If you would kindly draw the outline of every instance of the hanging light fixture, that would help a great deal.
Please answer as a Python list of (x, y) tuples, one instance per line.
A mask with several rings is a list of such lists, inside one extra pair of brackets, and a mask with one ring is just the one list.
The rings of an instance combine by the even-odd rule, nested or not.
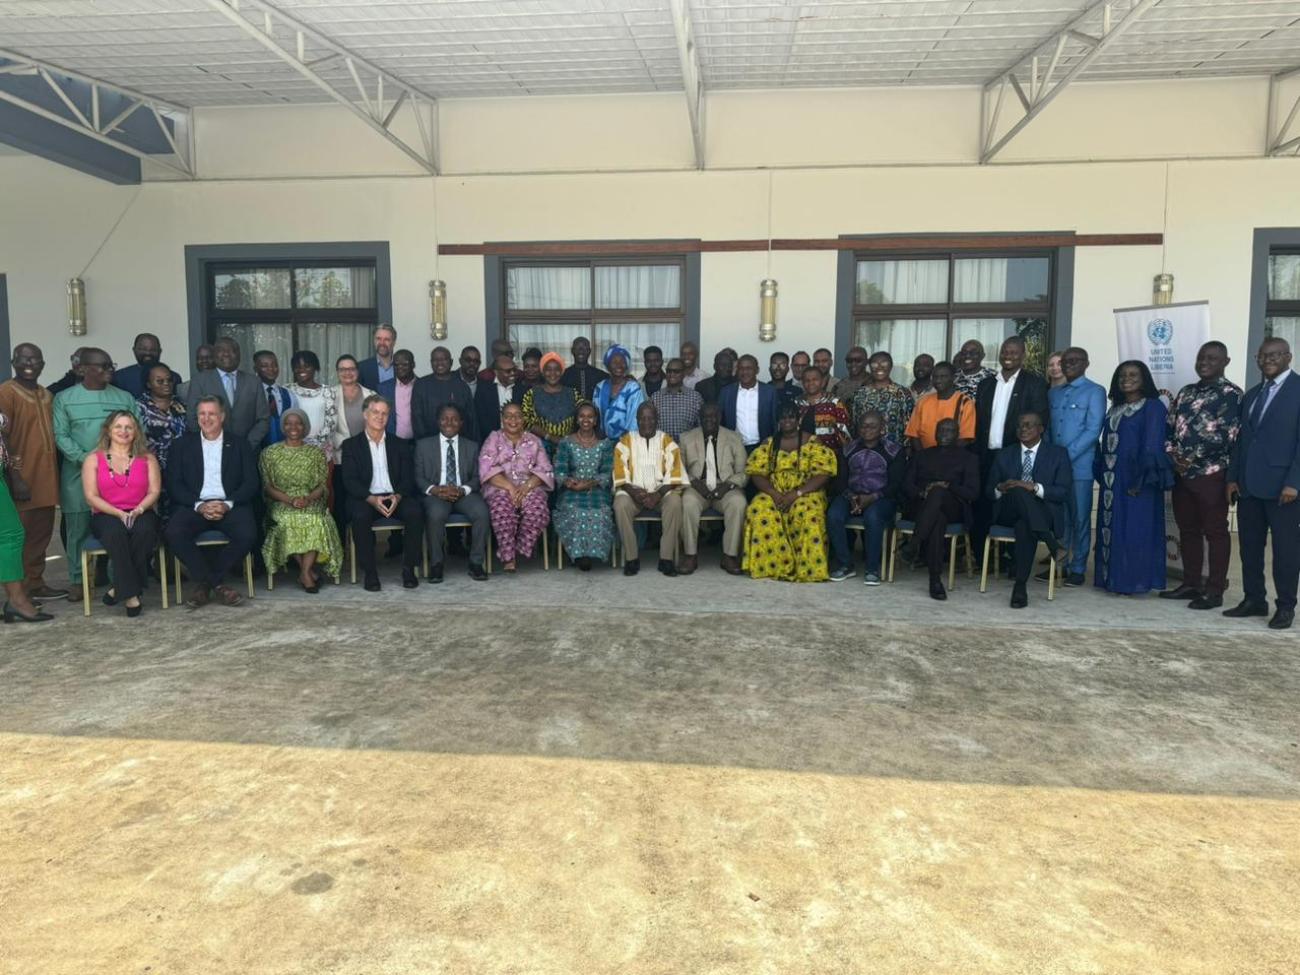
[(431, 311), (431, 333), (433, 340), (444, 341), (448, 335), (446, 304), (446, 283), (441, 280), (434, 280), (429, 282), (429, 292)]
[(773, 342), (776, 338), (776, 308), (778, 289), (777, 281), (772, 277), (772, 213), (773, 173), (769, 170), (768, 202), (767, 253), (767, 275), (760, 283), (760, 308), (759, 341), (764, 342)]
[(1154, 277), (1153, 284), (1153, 304), (1158, 306), (1163, 305), (1168, 305), (1172, 302), (1174, 285), (1174, 274), (1161, 272)]
[(87, 332), (86, 295), (84, 282), (80, 277), (69, 279), (67, 287), (69, 331), (73, 336), (84, 336)]

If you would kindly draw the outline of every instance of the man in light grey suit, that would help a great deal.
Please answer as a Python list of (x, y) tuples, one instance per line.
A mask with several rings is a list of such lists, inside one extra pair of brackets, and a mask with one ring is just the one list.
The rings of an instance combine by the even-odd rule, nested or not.
[(724, 517), (722, 569), (735, 576), (742, 573), (739, 557), (747, 505), (744, 489), (747, 482), (745, 446), (739, 432), (721, 427), (722, 409), (717, 403), (711, 403), (701, 407), (699, 427), (686, 431), (680, 438), (681, 457), (691, 484), (682, 495), (682, 538), (684, 557), (679, 573), (688, 574), (698, 568), (697, 551), (700, 517), (703, 511), (713, 507)]
[(460, 411), (454, 403), (443, 403), (437, 415), (439, 434), (418, 439), (415, 449), (415, 473), (416, 485), (421, 494), (426, 518), (426, 532), (431, 551), (431, 561), (428, 582), (437, 584), (443, 581), (443, 545), (446, 523), (452, 513), (467, 516), (471, 522), (471, 539), (469, 576), (478, 582), (488, 579), (484, 567), (488, 532), (490, 528), (489, 511), (481, 495), (478, 467), (478, 443), (460, 436), (462, 420)]
[(233, 435), (245, 437), (256, 452), (260, 449), (270, 427), (270, 407), (261, 382), (253, 373), (239, 370), (241, 353), (240, 346), (233, 338), (224, 337), (217, 340), (213, 347), (216, 368), (195, 373), (186, 388), (184, 399), (188, 410), (187, 425), (190, 431), (197, 429), (197, 403), (205, 396), (218, 397), (226, 406), (225, 430)]

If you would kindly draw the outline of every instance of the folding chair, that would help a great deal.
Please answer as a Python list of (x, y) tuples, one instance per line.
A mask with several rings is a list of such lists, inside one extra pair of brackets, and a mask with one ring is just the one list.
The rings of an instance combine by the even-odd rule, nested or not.
[[(881, 579), (892, 581), (889, 570), (893, 539), (895, 529), (891, 526), (887, 526), (882, 537), (882, 542), (880, 572)], [(866, 526), (856, 521), (851, 521), (846, 524), (846, 528), (863, 536), (864, 559), (865, 557), (865, 538)]]
[[(377, 518), (371, 525), (371, 532), (375, 534), (404, 530), (404, 525), (398, 518)], [(350, 580), (354, 585), (357, 581), (357, 565), (355, 539), (350, 523), (347, 528), (347, 544), (350, 567)], [(423, 570), (426, 577), (429, 572), (429, 563), (427, 547), (423, 552)]]
[[(470, 518), (463, 514), (453, 512), (445, 524), (445, 529), (462, 528), (472, 531), (472, 522)], [(493, 535), (490, 520), (487, 531), (485, 561), (484, 570), (488, 575), (492, 575), (493, 543)], [(425, 575), (428, 576), (428, 551), (426, 547), (425, 562)], [(444, 553), (446, 550), (446, 540), (444, 531)]]
[[(90, 617), (95, 587), (93, 583), (96, 565), (95, 560), (100, 555), (108, 555), (107, 550), (99, 540), (92, 536), (88, 536), (83, 543), (81, 551), (81, 565), (83, 596), (83, 616)], [(162, 609), (169, 609), (166, 551), (163, 544), (160, 540), (158, 547), (158, 562), (161, 586)]]
[[(617, 532), (616, 531), (611, 554), (611, 565), (616, 568), (626, 561), (625, 554), (621, 552), (621, 548)], [(658, 511), (641, 513), (634, 518), (634, 523), (661, 524), (663, 515)], [(700, 522), (724, 522), (724, 515), (715, 509), (708, 508), (701, 513)], [(563, 569), (563, 555), (561, 550), (559, 557), (559, 567)]]
[[(984, 546), (981, 579), (979, 591), (982, 593), (986, 592), (990, 565), (990, 555), (992, 555), (994, 564), (998, 564), (1001, 552), (1001, 545), (1009, 543), (1014, 544), (1015, 540), (1014, 528), (1005, 526), (995, 525), (990, 527)], [(1047, 599), (1050, 601), (1054, 599), (1057, 577), (1057, 563), (1055, 559), (1049, 559), (1048, 574), (1048, 590)], [(1037, 543), (1034, 550), (1037, 556)]]
[[(965, 543), (966, 571), (968, 578), (974, 578), (973, 546), (966, 525), (962, 523), (949, 523), (945, 529), (945, 539), (950, 540), (948, 590), (955, 589), (955, 580), (959, 539)], [(895, 579), (898, 551), (901, 545), (902, 536), (914, 534), (916, 525), (913, 520), (899, 519), (894, 528), (890, 551), (888, 581), (892, 583)]]
[[(222, 533), (215, 531), (206, 531), (199, 534), (195, 541), (198, 547), (217, 547), (229, 544), (229, 539)], [(244, 556), (245, 579), (249, 598), (255, 598), (254, 577), (253, 568), (254, 564), (252, 550)], [(174, 561), (175, 600), (178, 605), (182, 605), (182, 564), (180, 558), (176, 557)]]

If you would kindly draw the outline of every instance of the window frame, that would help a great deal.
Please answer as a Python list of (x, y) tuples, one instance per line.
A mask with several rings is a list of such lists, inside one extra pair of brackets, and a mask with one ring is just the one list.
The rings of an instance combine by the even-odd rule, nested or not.
[[(1300, 299), (1275, 299), (1267, 294), (1268, 280), (1269, 275), (1266, 262), (1266, 278), (1265, 287), (1266, 291), (1264, 312), (1265, 326), (1265, 335), (1267, 335), (1267, 320), (1276, 317), (1300, 318)], [(1268, 260), (1280, 255), (1300, 256), (1300, 243), (1293, 245), (1270, 246), (1268, 254)]]
[[(1289, 317), (1282, 310), (1299, 306), (1299, 302), (1274, 302), (1269, 300), (1269, 258), (1276, 253), (1300, 253), (1300, 228), (1255, 228), (1253, 239), (1250, 314), (1246, 348), (1243, 352), (1245, 361), (1253, 365), (1246, 366), (1247, 382), (1259, 374), (1253, 368), (1255, 354), (1267, 335), (1266, 320), (1271, 317)], [(1295, 315), (1300, 316), (1300, 307), (1298, 307)]]

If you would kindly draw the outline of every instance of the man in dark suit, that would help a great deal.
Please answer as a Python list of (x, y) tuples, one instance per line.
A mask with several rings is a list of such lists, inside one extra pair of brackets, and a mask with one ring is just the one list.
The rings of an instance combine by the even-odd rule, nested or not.
[[(239, 436), (225, 428), (226, 406), (222, 398), (208, 395), (195, 401), (193, 412), (199, 430), (181, 437), (171, 445), (166, 478), (171, 511), (165, 534), (167, 546), (184, 564), (194, 587), (184, 605), (194, 610), (208, 603), (213, 593), (223, 605), (234, 606), (244, 601), (239, 593), (224, 583), (227, 573), (244, 559), (257, 540), (257, 526), (252, 503), (260, 492), (256, 457), (246, 436)], [(200, 533), (216, 531), (228, 538), (228, 544), (216, 548), (212, 560), (206, 560), (196, 541)]]
[[(1000, 372), (981, 380), (976, 392), (976, 435), (973, 447), (979, 456), (982, 485), (989, 485), (989, 472), (998, 453), (1004, 446), (1017, 444), (1020, 418), (1025, 413), (1036, 413), (1046, 428), (1051, 420), (1046, 378), (1023, 369), (1027, 343), (1018, 335), (1004, 339), (999, 352)], [(986, 490), (973, 510), (972, 538), (977, 550), (981, 549), (993, 515), (992, 501)]]
[(1300, 483), (1300, 378), (1290, 368), (1292, 356), (1288, 343), (1278, 337), (1264, 340), (1255, 358), (1264, 380), (1246, 393), (1242, 401), (1240, 432), (1231, 457), (1226, 488), (1229, 503), (1237, 501), (1239, 542), (1243, 576), (1244, 601), (1222, 614), (1229, 617), (1266, 616), (1268, 609), (1264, 572), (1264, 549), (1267, 536), (1271, 532), (1276, 611), (1269, 622), (1270, 629), (1289, 629), (1293, 624), (1300, 573)]
[(481, 441), (491, 432), (501, 429), (501, 411), (507, 403), (523, 401), (517, 377), (514, 361), (510, 354), (498, 354), (493, 363), (493, 381), (487, 382), (479, 381), (474, 397), (477, 438)]
[(376, 565), (373, 523), (381, 518), (395, 518), (402, 522), (404, 535), (403, 552), (403, 587), (410, 589), (418, 585), (416, 569), (422, 549), (423, 517), (414, 489), (413, 467), (410, 448), (397, 438), (386, 435), (390, 406), (381, 396), (372, 393), (363, 400), (364, 430), (344, 442), (341, 463), (343, 484), (346, 495), (346, 510), (358, 561), (364, 572), (365, 590), (373, 592), (381, 589)]
[(415, 452), (415, 485), (421, 494), (431, 553), (430, 583), (443, 582), (443, 538), (447, 521), (452, 513), (464, 515), (471, 520), (471, 539), (469, 576), (478, 582), (488, 579), (484, 567), (488, 532), (490, 526), (489, 511), (482, 497), (478, 465), (478, 444), (461, 435), (461, 416), (452, 404), (444, 404), (438, 415), (439, 434), (418, 440)]
[(186, 388), (187, 423), (190, 430), (196, 429), (196, 406), (203, 398), (215, 396), (226, 404), (225, 430), (236, 436), (244, 436), (255, 450), (260, 447), (270, 428), (270, 415), (269, 404), (260, 381), (254, 374), (239, 369), (241, 353), (238, 343), (231, 337), (221, 337), (213, 346), (216, 368), (195, 373)]
[(476, 423), (473, 399), (468, 388), (458, 375), (453, 375), (451, 353), (446, 347), (438, 346), (433, 349), (430, 356), (431, 374), (416, 380), (411, 402), (412, 428), (416, 439), (437, 435), (439, 428), (438, 416), (442, 406), (448, 403), (456, 404), (468, 433), (473, 440)]
[(358, 374), (360, 385), (371, 390), (378, 390), (381, 383), (394, 379), (394, 351), (397, 335), (395, 327), (390, 324), (384, 323), (377, 326), (373, 334), (373, 343), (374, 355), (358, 362)]
[(1014, 528), (1014, 586), (1010, 604), (1012, 608), (1023, 608), (1028, 605), (1026, 585), (1033, 567), (1038, 541), (1045, 542), (1052, 558), (1060, 563), (1069, 553), (1059, 540), (1067, 537), (1067, 509), (1073, 485), (1070, 456), (1066, 448), (1043, 442), (1044, 421), (1036, 412), (1021, 413), (1018, 426), (1018, 442), (1004, 446), (995, 458), (986, 481), (986, 495), (996, 502), (994, 524)]
[(752, 451), (758, 444), (772, 436), (776, 426), (777, 394), (769, 385), (758, 381), (758, 362), (754, 356), (746, 354), (739, 358), (736, 369), (737, 381), (727, 386), (721, 391), (718, 401), (722, 411), (722, 423), (727, 429), (734, 430), (741, 435), (747, 453)]
[(696, 384), (695, 389), (700, 395), (705, 403), (715, 403), (719, 401), (722, 391), (734, 382), (734, 372), (737, 362), (729, 348), (718, 351), (714, 358), (714, 373)]
[[(133, 343), (132, 352), (135, 359), (135, 364), (115, 371), (112, 380), (113, 385), (126, 391), (138, 399), (144, 392), (150, 370), (161, 362), (161, 347), (159, 338), (151, 333), (142, 333), (137, 335)], [(181, 376), (172, 369), (173, 391), (183, 383)]]

